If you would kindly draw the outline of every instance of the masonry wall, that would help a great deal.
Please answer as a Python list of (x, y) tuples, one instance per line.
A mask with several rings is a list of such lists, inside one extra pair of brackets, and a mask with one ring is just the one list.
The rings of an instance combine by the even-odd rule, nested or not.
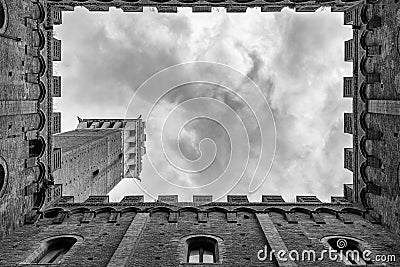
[[(312, 250), (316, 251), (317, 255), (321, 255), (321, 251), (329, 249), (329, 247), (321, 242), (322, 238), (328, 236), (338, 236), (351, 237), (362, 240), (366, 242), (365, 249), (369, 249), (376, 255), (395, 255), (397, 262), (386, 262), (387, 266), (398, 266), (400, 259), (400, 253), (399, 236), (395, 235), (391, 232), (385, 229), (382, 225), (374, 224), (358, 215), (350, 213), (346, 214), (346, 222), (338, 218), (337, 215), (321, 211), (319, 214), (324, 222), (323, 224), (315, 222), (310, 215), (304, 212), (297, 212), (293, 213), (298, 223), (288, 223), (283, 214), (276, 212), (269, 213), (272, 220), (275, 226), (287, 247), (288, 251), (295, 250), (300, 251), (300, 258), (302, 250)], [(322, 261), (311, 263), (303, 261), (296, 262), (298, 266), (347, 266), (342, 263), (334, 263), (327, 257)]]
[(146, 152), (145, 142), (146, 140), (145, 127), (145, 123), (140, 117), (136, 119), (83, 119), (79, 118), (79, 123), (76, 129), (117, 129), (121, 130), (123, 138), (124, 167), (124, 178), (135, 178), (140, 180), (140, 175), (142, 168), (142, 158)]
[(76, 130), (60, 134), (54, 136), (54, 148), (61, 148), (62, 156), (62, 160), (61, 168), (53, 172), (54, 177), (56, 184), (62, 184), (63, 194), (73, 196), (76, 202), (82, 202), (87, 199), (90, 195), (105, 195), (109, 193), (122, 178), (123, 169), (122, 142), (121, 131), (117, 130), (99, 130)]
[[(318, 253), (329, 248), (321, 240), (328, 236), (343, 236), (362, 240), (364, 248), (372, 251), (373, 255), (391, 255), (397, 258), (397, 262), (386, 262), (386, 266), (398, 266), (400, 259), (400, 237), (387, 230), (375, 221), (364, 211), (355, 208), (348, 204), (335, 204), (279, 203), (275, 204), (251, 203), (246, 204), (212, 203), (199, 207), (188, 207), (189, 203), (170, 205), (157, 202), (117, 203), (105, 203), (102, 199), (99, 203), (83, 204), (85, 203), (60, 204), (43, 212), (41, 218), (32, 225), (26, 225), (4, 240), (0, 250), (0, 265), (11, 266), (24, 262), (39, 249), (43, 239), (63, 235), (78, 235), (84, 239), (74, 245), (63, 258), (60, 266), (194, 266), (186, 262), (187, 254), (185, 247), (187, 237), (207, 235), (218, 240), (220, 264), (199, 264), (195, 266), (292, 266), (346, 266), (341, 262), (331, 261), (327, 257), (322, 261), (279, 261), (275, 258), (259, 262), (257, 255), (264, 247), (300, 251), (313, 249)], [(41, 266), (27, 264), (26, 266)]]
[(400, 234), (400, 175), (399, 171), (400, 163), (400, 141), (399, 137), (400, 127), (400, 93), (398, 84), (400, 80), (399, 65), (400, 56), (396, 47), (392, 44), (396, 43), (397, 37), (397, 31), (400, 21), (395, 17), (400, 7), (393, 1), (385, 1), (386, 5), (380, 2), (360, 5), (355, 11), (357, 16), (353, 26), (355, 43), (354, 50), (353, 72), (355, 87), (353, 102), (354, 128), (353, 138), (354, 172), (354, 186), (355, 190), (354, 199), (359, 205), (370, 209), (370, 214), (380, 221), (387, 227)]
[(165, 1), (161, 0), (151, 1), (140, 1), (134, 2), (114, 0), (99, 3), (95, 1), (79, 0), (71, 1), (73, 0), (49, 0), (48, 3), (61, 10), (72, 10), (74, 6), (81, 5), (88, 9), (90, 11), (108, 11), (110, 7), (116, 7), (120, 8), (125, 12), (143, 12), (143, 6), (151, 6), (157, 8), (158, 12), (169, 13), (177, 13), (177, 6), (191, 7), (194, 12), (211, 12), (211, 7), (225, 7), (228, 12), (246, 12), (247, 7), (261, 7), (261, 12), (280, 12), (285, 7), (289, 6), (299, 12), (313, 12), (322, 6), (331, 6), (333, 11), (342, 11), (360, 2), (356, 0), (352, 1), (342, 1), (322, 3), (315, 1), (298, 1), (294, 0), (288, 1), (267, 1), (257, 0), (251, 1), (251, 4), (236, 0), (230, 1), (209, 1), (205, 3), (198, 1), (187, 2), (189, 1), (173, 0)]
[[(31, 213), (33, 208), (41, 208), (44, 198), (44, 183), (50, 186), (48, 173), (49, 151), (49, 129), (51, 122), (47, 119), (51, 113), (51, 96), (47, 91), (47, 79), (45, 74), (47, 49), (44, 44), (42, 22), (45, 17), (43, 2), (19, 1), (1, 1), (0, 3), (5, 11), (5, 23), (0, 29), (0, 81), (1, 85), (0, 96), (0, 162), (5, 170), (0, 191), (0, 239), (24, 223), (27, 214)], [(30, 154), (30, 145), (32, 149), (40, 149), (40, 155)], [(30, 141), (36, 141), (35, 145)]]
[(262, 231), (254, 214), (247, 212), (237, 212), (237, 222), (228, 222), (226, 216), (225, 212), (216, 210), (208, 213), (208, 218), (207, 222), (198, 222), (197, 213), (189, 210), (180, 212), (177, 223), (168, 223), (168, 212), (156, 212), (152, 213), (150, 220), (147, 224), (140, 240), (140, 245), (130, 259), (128, 266), (186, 266), (186, 255), (183, 249), (185, 245), (184, 237), (189, 235), (204, 234), (213, 235), (219, 237), (223, 240), (220, 247), (220, 257), (222, 264), (219, 266), (277, 266), (272, 262), (264, 263), (257, 260), (257, 254), (258, 250), (262, 249), (266, 241)]
[[(39, 248), (42, 240), (51, 237), (68, 234), (80, 236), (84, 238), (82, 242), (73, 246), (69, 252), (63, 258), (63, 263), (56, 265), (61, 267), (84, 266), (90, 266), (97, 267), (106, 266), (124, 235), (131, 222), (135, 216), (136, 212), (126, 212), (119, 218), (118, 222), (108, 222), (110, 214), (110, 210), (98, 210), (93, 220), (89, 223), (81, 223), (85, 210), (76, 209), (61, 224), (52, 224), (57, 217), (57, 213), (50, 213), (40, 220), (34, 225), (26, 226), (13, 233), (13, 235), (3, 240), (0, 252), (0, 266), (15, 266), (24, 261)], [(26, 264), (23, 266), (42, 266), (39, 264)]]

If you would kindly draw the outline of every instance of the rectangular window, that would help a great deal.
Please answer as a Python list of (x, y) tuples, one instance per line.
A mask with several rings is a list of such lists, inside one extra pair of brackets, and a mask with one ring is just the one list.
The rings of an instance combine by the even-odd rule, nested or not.
[(353, 39), (346, 41), (345, 42), (345, 61), (352, 61), (353, 59)]
[(352, 134), (353, 132), (353, 114), (351, 113), (344, 113), (344, 133)]
[(54, 8), (52, 9), (53, 17), (53, 24), (56, 25), (61, 25), (62, 23), (62, 11), (59, 9)]
[(343, 82), (343, 87), (344, 85), (343, 92), (343, 97), (353, 97), (353, 77), (344, 77)]
[(61, 40), (60, 40), (53, 38), (53, 61), (61, 61)]
[(61, 168), (62, 161), (61, 158), (61, 148), (54, 148), (53, 151), (53, 170), (56, 170)]
[(53, 125), (52, 130), (53, 128), (53, 134), (58, 133), (62, 132), (61, 131), (61, 112), (53, 112)]
[(349, 169), (347, 170), (353, 171), (353, 149), (351, 148), (345, 148), (344, 151), (345, 154), (344, 159), (344, 168)]
[(344, 11), (344, 25), (354, 25), (354, 11), (352, 10), (348, 10)]
[(53, 76), (53, 97), (61, 97), (61, 76)]

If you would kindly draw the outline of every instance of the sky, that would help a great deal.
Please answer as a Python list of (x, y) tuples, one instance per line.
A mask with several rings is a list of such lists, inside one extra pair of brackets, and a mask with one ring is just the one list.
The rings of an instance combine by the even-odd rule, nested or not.
[(89, 12), (83, 8), (75, 8), (75, 12), (63, 12), (63, 25), (56, 26), (55, 37), (62, 40), (62, 62), (55, 62), (55, 75), (62, 75), (62, 98), (55, 99), (54, 110), (62, 112), (62, 131), (73, 130), (77, 124), (77, 116), (84, 118), (118, 118), (143, 116), (146, 121), (147, 153), (143, 159), (142, 183), (132, 179), (124, 179), (110, 193), (110, 201), (119, 201), (125, 195), (144, 195), (147, 201), (164, 194), (178, 194), (180, 201), (190, 201), (194, 194), (212, 194), (214, 198), (224, 200), (227, 194), (246, 194), (251, 201), (261, 201), (261, 195), (270, 194), (282, 195), (286, 201), (294, 201), (296, 195), (314, 195), (329, 203), (331, 195), (342, 195), (343, 184), (352, 182), (352, 174), (343, 167), (343, 148), (351, 146), (351, 136), (343, 133), (343, 112), (351, 112), (351, 100), (343, 98), (343, 76), (351, 76), (351, 63), (344, 62), (344, 41), (352, 38), (351, 27), (343, 25), (343, 14), (321, 9), (314, 13), (296, 13), (286, 7), (281, 13), (261, 13), (259, 9), (248, 9), (246, 13), (227, 14), (224, 9), (214, 9), (212, 13), (193, 13), (188, 9), (180, 9), (177, 14), (159, 14), (152, 8), (145, 8), (144, 13), (124, 13), (116, 8), (107, 13)]

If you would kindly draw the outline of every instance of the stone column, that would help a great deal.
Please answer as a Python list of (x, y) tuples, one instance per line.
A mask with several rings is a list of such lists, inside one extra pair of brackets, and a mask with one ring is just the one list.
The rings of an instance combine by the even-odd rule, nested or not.
[[(284, 256), (287, 260), (285, 261), (281, 260), (276, 257), (277, 262), (279, 266), (280, 267), (297, 267), (296, 263), (290, 260), (288, 256), (288, 250), (285, 244), (270, 217), (268, 213), (257, 213), (256, 215), (258, 220), (260, 224), (265, 237), (268, 243), (271, 248), (272, 251), (273, 249), (276, 253), (281, 250), (282, 250), (286, 252)], [(266, 259), (269, 260), (269, 254)]]
[(143, 230), (149, 218), (149, 213), (137, 213), (135, 217), (132, 221), (129, 227), (107, 266), (108, 267), (123, 267), (127, 264), (131, 254), (134, 252), (139, 243), (139, 240)]

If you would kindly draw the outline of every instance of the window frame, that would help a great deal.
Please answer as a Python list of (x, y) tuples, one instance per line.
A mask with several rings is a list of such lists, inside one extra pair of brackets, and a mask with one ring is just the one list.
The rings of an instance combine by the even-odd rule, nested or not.
[[(223, 255), (225, 254), (225, 250), (224, 241), (221, 237), (213, 235), (207, 234), (191, 234), (193, 235), (188, 235), (181, 238), (180, 244), (178, 248), (178, 252), (181, 256), (180, 257), (180, 264), (185, 265), (183, 266), (190, 265), (205, 265), (203, 264), (212, 265), (219, 265), (223, 263)], [(206, 242), (211, 242), (215, 248), (212, 250), (213, 254), (214, 262), (212, 263), (193, 262), (189, 262), (189, 258), (190, 248), (195, 241)]]
[[(212, 238), (199, 236), (200, 237), (194, 237), (190, 238), (186, 241), (187, 243), (188, 248), (187, 257), (187, 263), (204, 263), (204, 255), (206, 251), (212, 253), (212, 257), (213, 261), (212, 263), (216, 263), (217, 261), (218, 248), (218, 244), (216, 240)], [(191, 252), (193, 251), (198, 251), (199, 261), (197, 262), (190, 262)]]
[[(353, 266), (373, 266), (376, 264), (372, 260), (367, 262), (363, 258), (363, 254), (365, 250), (369, 250), (373, 253), (368, 256), (372, 259), (374, 254), (371, 249), (365, 241), (350, 236), (332, 235), (323, 237), (320, 241), (321, 241), (324, 245), (330, 249), (337, 251), (336, 255), (338, 256), (337, 262), (342, 258), (342, 262), (346, 265)], [(345, 240), (347, 243), (346, 247), (338, 250), (329, 243), (333, 239), (339, 240), (341, 239)], [(359, 254), (359, 258), (358, 263), (352, 263), (352, 261), (357, 261), (354, 259), (348, 259), (348, 254), (355, 255), (352, 253), (348, 253), (348, 251), (354, 251), (357, 250)], [(349, 245), (351, 248), (346, 249)]]
[[(47, 265), (51, 266), (52, 265), (58, 265), (62, 263), (65, 256), (69, 254), (72, 250), (76, 250), (79, 245), (85, 239), (81, 236), (77, 235), (66, 235), (62, 235), (52, 236), (45, 239), (41, 240), (38, 247), (28, 256), (26, 260), (19, 264), (39, 265), (37, 266)], [(64, 244), (63, 239), (75, 239), (75, 240), (70, 247), (66, 249), (65, 253), (56, 257), (56, 259), (59, 258), (57, 262), (45, 263), (41, 262), (41, 261), (51, 249), (55, 245), (60, 244)]]

